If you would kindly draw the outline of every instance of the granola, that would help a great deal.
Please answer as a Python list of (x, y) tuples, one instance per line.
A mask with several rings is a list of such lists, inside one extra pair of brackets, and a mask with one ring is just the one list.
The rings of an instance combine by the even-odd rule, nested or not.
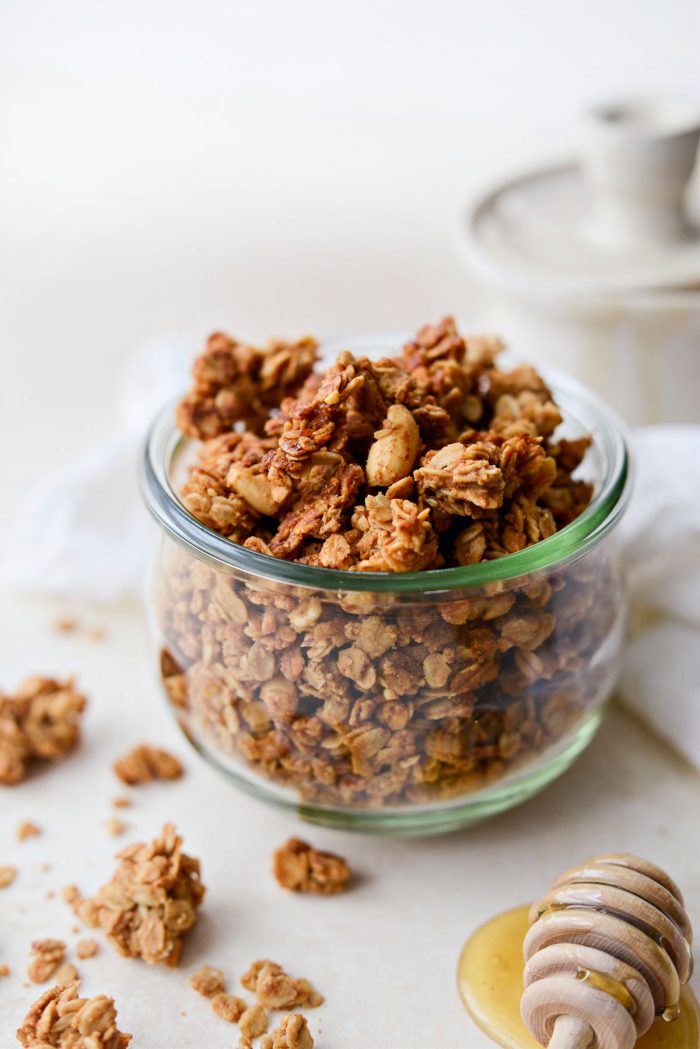
[(99, 945), (93, 938), (83, 938), (78, 941), (76, 945), (76, 953), (79, 959), (84, 960), (95, 956), (99, 951)]
[(223, 974), (220, 970), (209, 965), (205, 964), (195, 973), (191, 975), (189, 981), (194, 990), (201, 995), (205, 997), (211, 998), (225, 990), (225, 983)]
[(308, 1027), (306, 1018), (296, 1012), (283, 1017), (277, 1029), (263, 1038), (260, 1044), (260, 1049), (313, 1049), (314, 1041)]
[(17, 869), (13, 866), (5, 865), (0, 867), (0, 890), (9, 887), (13, 882), (17, 874)]
[[(162, 633), (161, 672), (166, 691), (187, 733), (225, 762), (244, 764), (310, 802), (366, 808), (434, 802), (483, 788), (554, 747), (602, 700), (621, 616), (620, 581), (610, 553), (602, 547), (555, 571), (432, 595), (429, 601), (384, 590), (353, 591), (310, 589), (218, 568), (169, 543), (165, 551), (157, 605)], [(577, 475), (591, 440), (559, 438), (560, 413), (542, 379), (532, 367), (499, 368), (499, 340), (461, 336), (450, 318), (422, 329), (397, 358), (374, 361), (343, 352), (323, 376), (310, 373), (294, 396), (286, 391), (277, 408), (258, 398), (254, 426), (242, 415), (206, 414), (206, 426), (185, 431), (201, 438), (197, 461), (183, 488), (183, 504), (206, 526), (257, 553), (315, 567), (388, 574), (434, 570), (498, 560), (548, 539), (585, 509), (593, 487)]]
[(294, 892), (307, 892), (319, 894), (331, 894), (342, 892), (346, 887), (351, 871), (344, 858), (333, 853), (317, 850), (301, 839), (291, 838), (273, 853), (273, 870), (275, 877), (281, 886)]
[(267, 1013), (261, 1004), (255, 1004), (246, 1008), (239, 1018), (239, 1028), (242, 1035), (250, 1039), (263, 1035), (267, 1028), (268, 1020)]
[(31, 837), (35, 837), (41, 835), (42, 831), (37, 825), (29, 821), (23, 821), (17, 826), (16, 836), (19, 841), (23, 841)]
[(215, 994), (211, 997), (211, 1006), (213, 1011), (221, 1018), (232, 1023), (238, 1023), (240, 1019), (248, 1008), (247, 1003), (241, 998), (222, 991)]
[(88, 1049), (127, 1049), (132, 1036), (119, 1031), (116, 1025), (117, 1017), (113, 999), (103, 995), (86, 998), (78, 998), (78, 982), (65, 987), (56, 986), (46, 991), (31, 1007), (17, 1033), (17, 1039), (25, 1049)]
[(80, 718), (86, 705), (86, 698), (75, 690), (73, 678), (62, 682), (52, 678), (29, 677), (12, 696), (0, 695), (0, 785), (15, 785), (24, 779), (32, 762), (39, 759), (56, 761), (67, 755), (75, 746), (79, 737)]
[(66, 950), (66, 946), (63, 941), (52, 939), (46, 939), (39, 941), (35, 941), (32, 945), (33, 958), (28, 968), (27, 975), (30, 980), (35, 983), (46, 983), (64, 963)]
[(73, 905), (76, 914), (90, 927), (102, 929), (115, 949), (125, 957), (141, 958), (148, 964), (164, 964), (172, 968), (179, 963), (186, 933), (195, 925), (205, 890), (200, 878), (200, 862), (182, 852), (182, 841), (172, 824), (165, 824), (160, 837), (147, 844), (130, 845), (116, 855), (120, 862), (111, 880), (100, 889), (94, 898), (76, 898)]
[(116, 761), (113, 766), (114, 772), (122, 782), (128, 785), (139, 785), (159, 779), (166, 780), (174, 780), (180, 778), (183, 774), (183, 768), (179, 760), (164, 750), (144, 744), (135, 747)]
[(241, 979), (241, 984), (247, 989), (255, 993), (258, 1003), (270, 1009), (278, 1009), (298, 1007), (305, 1008), (319, 1007), (325, 1000), (306, 978), (291, 978), (278, 963), (267, 959), (260, 959), (253, 962)]

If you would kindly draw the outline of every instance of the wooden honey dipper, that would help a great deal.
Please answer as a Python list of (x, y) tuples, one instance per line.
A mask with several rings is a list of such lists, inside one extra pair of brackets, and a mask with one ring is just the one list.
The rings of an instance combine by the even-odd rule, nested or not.
[(692, 973), (692, 932), (680, 890), (666, 873), (648, 861), (628, 854), (596, 855), (580, 867), (566, 871), (555, 880), (549, 893), (531, 907), (529, 917), (530, 927), (522, 944), (526, 963), (524, 974), (525, 989), (520, 1006), (522, 1019), (531, 1034), (549, 1049), (632, 1049), (637, 1039), (648, 1030), (657, 1014), (671, 1020), (677, 1015), (680, 989)]

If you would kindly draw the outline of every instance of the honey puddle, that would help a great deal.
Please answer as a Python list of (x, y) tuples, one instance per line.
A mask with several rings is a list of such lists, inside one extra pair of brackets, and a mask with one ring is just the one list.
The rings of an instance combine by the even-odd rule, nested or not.
[[(502, 913), (478, 929), (465, 944), (458, 963), (457, 978), (459, 993), (465, 1007), (478, 1026), (491, 1038), (506, 1049), (541, 1049), (540, 1044), (529, 1034), (520, 1017), (519, 1005), (523, 989), (522, 978), (523, 967), (522, 944), (528, 928), (528, 905)], [(677, 1019), (669, 1022), (658, 1016), (649, 1031), (637, 1041), (635, 1049), (699, 1049), (700, 1011), (692, 991), (686, 986), (682, 989)]]

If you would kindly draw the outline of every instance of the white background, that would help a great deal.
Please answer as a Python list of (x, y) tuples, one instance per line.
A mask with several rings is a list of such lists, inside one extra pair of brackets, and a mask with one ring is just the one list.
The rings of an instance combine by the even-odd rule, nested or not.
[[(149, 339), (172, 334), (197, 346), (208, 331), (219, 326), (250, 337), (407, 328), (450, 311), (477, 316), (478, 300), (456, 246), (457, 216), (469, 195), (495, 175), (573, 149), (576, 113), (589, 103), (637, 92), (698, 96), (698, 5), (697, 0), (488, 0), (219, 3), (0, 0), (0, 426), (3, 454), (0, 520), (7, 520), (27, 485), (108, 433), (114, 425), (114, 386), (125, 356)], [(145, 791), (127, 817), (130, 836), (149, 837), (163, 819), (176, 817), (203, 866), (209, 889), (206, 917), (185, 955), (185, 974), (205, 961), (223, 966), (233, 983), (253, 956), (268, 954), (316, 981), (329, 1000), (321, 1015), (320, 1049), (466, 1049), (488, 1044), (463, 1015), (453, 985), (457, 954), (465, 936), (492, 913), (541, 893), (554, 873), (601, 849), (632, 849), (670, 866), (698, 920), (697, 778), (680, 759), (618, 711), (574, 770), (528, 806), (467, 834), (424, 843), (381, 842), (317, 832), (314, 840), (347, 853), (363, 879), (345, 900), (300, 900), (283, 897), (266, 873), (269, 851), (298, 826), (232, 793), (186, 749), (166, 720), (153, 677), (144, 621), (133, 607), (100, 614), (110, 633), (103, 645), (51, 634), (51, 621), (63, 605), (0, 599), (0, 686), (10, 687), (27, 672), (77, 673), (91, 700), (84, 748), (61, 767), (0, 798), (0, 860), (20, 867), (18, 882), (0, 898), (0, 961), (12, 964), (14, 976), (0, 983), (0, 1049), (6, 1049), (34, 991), (21, 985), (29, 944), (37, 936), (68, 935), (71, 917), (44, 892), (76, 879), (87, 892), (109, 876), (114, 843), (102, 829), (115, 788), (108, 764), (139, 735), (185, 754), (189, 772), (181, 783)], [(230, 1049), (237, 1038), (186, 986), (183, 975), (147, 970), (106, 950), (81, 966), (86, 991), (115, 993), (125, 1029), (136, 1033), (135, 1049)], [(44, 837), (16, 845), (13, 830), (22, 817), (42, 824)]]

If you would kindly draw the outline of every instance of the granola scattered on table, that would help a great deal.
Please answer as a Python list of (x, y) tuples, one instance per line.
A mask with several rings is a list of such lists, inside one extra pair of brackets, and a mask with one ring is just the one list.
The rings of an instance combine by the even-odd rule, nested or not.
[(66, 947), (65, 942), (55, 939), (45, 939), (32, 942), (32, 951), (34, 956), (27, 970), (27, 976), (34, 983), (47, 983), (65, 961)]
[(196, 924), (197, 912), (206, 891), (200, 879), (200, 862), (182, 852), (182, 839), (172, 824), (165, 824), (160, 836), (150, 843), (130, 845), (116, 855), (120, 862), (111, 880), (102, 887), (93, 898), (76, 898), (73, 903), (74, 912), (90, 927), (103, 929), (110, 944), (125, 957), (140, 958), (148, 964), (164, 964), (172, 968), (179, 963), (186, 933)]
[(87, 701), (75, 688), (73, 678), (62, 682), (51, 678), (29, 677), (13, 695), (0, 695), (0, 785), (10, 786), (20, 783), (26, 777), (30, 764), (37, 760), (58, 760), (66, 756), (75, 746), (79, 738), (80, 720)]
[(308, 1027), (306, 1018), (296, 1012), (283, 1017), (277, 1029), (262, 1039), (260, 1045), (260, 1049), (313, 1049), (314, 1041)]
[(305, 1008), (314, 1008), (323, 1004), (324, 998), (306, 978), (291, 978), (279, 964), (268, 959), (260, 959), (253, 962), (241, 978), (241, 984), (247, 989), (255, 993), (258, 1003), (270, 1009)]
[(346, 888), (351, 872), (350, 868), (344, 858), (336, 854), (315, 849), (309, 843), (297, 838), (291, 838), (273, 853), (273, 872), (276, 879), (282, 887), (295, 892), (323, 894), (332, 894), (341, 892)]
[(58, 985), (46, 991), (31, 1007), (17, 1033), (17, 1039), (25, 1049), (78, 1049), (82, 1047), (93, 1049), (127, 1049), (132, 1036), (117, 1029), (117, 1015), (113, 999), (103, 995), (86, 998), (78, 998), (78, 982), (65, 987)]
[[(128, 785), (139, 785), (156, 780), (174, 780), (180, 778), (183, 774), (183, 767), (179, 760), (165, 750), (144, 744), (140, 744), (114, 762), (114, 771), (120, 780)], [(123, 799), (119, 806), (124, 807)], [(124, 799), (128, 805), (128, 799)]]

